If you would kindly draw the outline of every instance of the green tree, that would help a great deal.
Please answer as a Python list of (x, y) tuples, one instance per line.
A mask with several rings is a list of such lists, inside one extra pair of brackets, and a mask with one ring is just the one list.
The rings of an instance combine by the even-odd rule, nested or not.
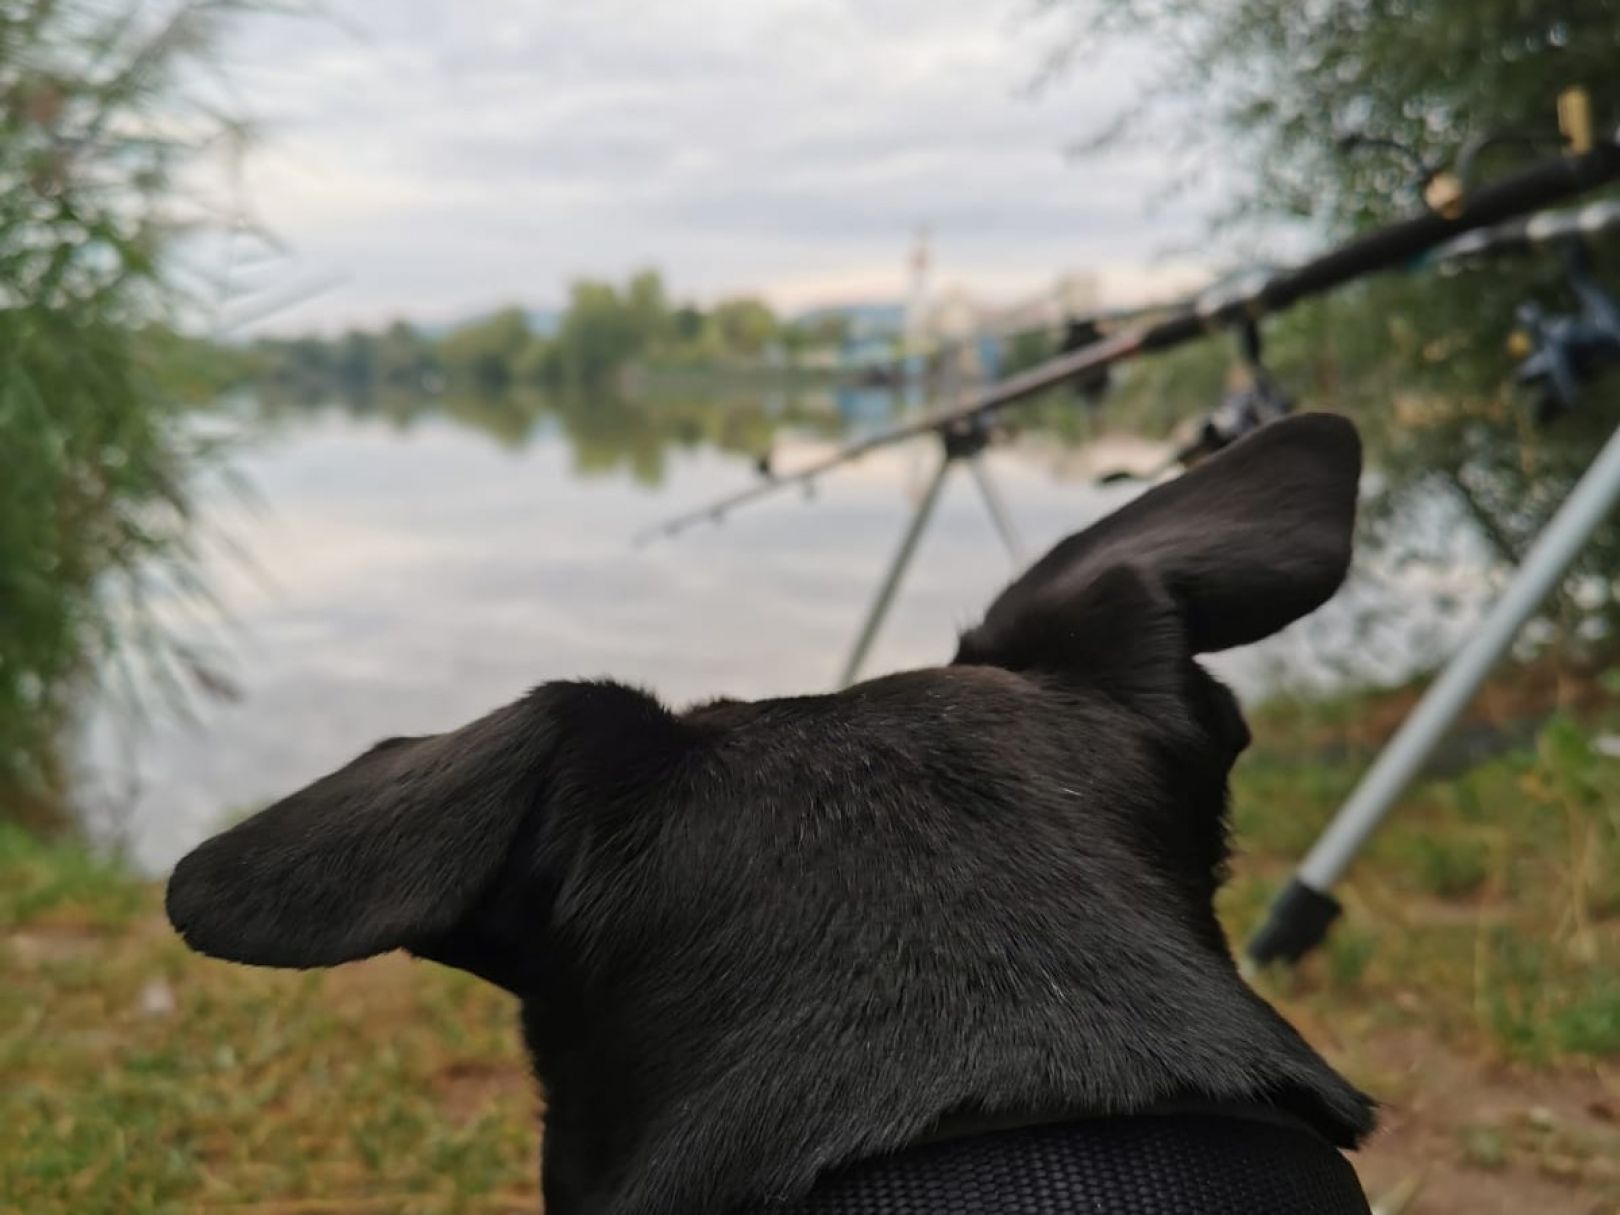
[(487, 317), (455, 329), (440, 341), (436, 350), (437, 360), (452, 384), (476, 392), (490, 395), (502, 393), (511, 388), (517, 380), (516, 369), (535, 340), (522, 309), (511, 305)]
[(646, 336), (640, 328), (638, 313), (612, 284), (593, 280), (579, 280), (571, 286), (568, 306), (554, 341), (555, 376), (573, 389), (599, 385), (623, 369), (646, 345)]
[(421, 392), (426, 388), (437, 364), (431, 344), (413, 326), (402, 320), (395, 320), (375, 341), (375, 374), (379, 383), (389, 389), (405, 392)]
[(672, 331), (675, 342), (684, 346), (693, 346), (700, 342), (704, 333), (706, 322), (706, 317), (702, 309), (693, 304), (687, 303), (676, 309), (672, 318)]
[(721, 350), (725, 354), (748, 357), (758, 357), (777, 336), (778, 326), (775, 315), (767, 305), (756, 297), (740, 297), (721, 301), (710, 311), (708, 322)]
[(648, 269), (636, 273), (628, 283), (625, 294), (627, 307), (642, 349), (658, 349), (671, 341), (675, 333), (674, 319), (660, 274), (656, 270)]
[(812, 351), (836, 351), (846, 342), (850, 331), (849, 317), (845, 313), (826, 311), (780, 325), (776, 339), (782, 347), (790, 363), (796, 363), (806, 354)]
[(154, 606), (198, 591), (191, 539), (190, 474), (208, 450), (187, 424), (187, 408), (174, 389), (176, 369), (196, 362), (166, 330), (182, 300), (165, 271), (168, 242), (183, 218), (179, 174), (236, 128), (188, 100), (178, 81), (187, 61), (207, 50), (211, 30), (240, 4), (197, 2), (178, 5), (155, 27), (139, 13), (91, 0), (0, 0), (0, 354), (0, 818), (60, 819), (67, 794), (57, 743), (90, 679), (133, 668), (132, 688), (221, 686), (205, 653), (180, 645), (160, 627)]
[(1241, 210), (1264, 217), (1303, 216), (1341, 230), (1411, 211), (1416, 203), (1417, 165), (1448, 165), (1470, 141), (1496, 133), (1508, 136), (1475, 164), (1484, 171), (1531, 150), (1543, 154), (1559, 146), (1553, 108), (1559, 91), (1576, 84), (1588, 88), (1601, 129), (1612, 130), (1620, 117), (1620, 75), (1613, 68), (1620, 45), (1620, 0), (1566, 0), (1558, 4), (1519, 0), (1356, 0), (1352, 3), (1292, 3), (1288, 0), (1231, 0), (1209, 5), (1180, 0), (1044, 0), (1043, 7), (1077, 12), (1079, 25), (1066, 50), (1068, 59), (1095, 48), (1094, 41), (1124, 34), (1147, 39), (1161, 54), (1142, 101), (1128, 104), (1099, 144), (1166, 137), (1191, 163), (1223, 165)]
[[(1218, 165), (1234, 201), (1222, 218), (1256, 243), (1272, 225), (1303, 222), (1323, 242), (1418, 211), (1425, 178), (1443, 168), (1474, 182), (1559, 151), (1556, 96), (1571, 84), (1587, 87), (1600, 132), (1620, 125), (1620, 0), (1536, 4), (1518, 0), (1361, 0), (1343, 5), (1250, 0), (1200, 5), (1181, 0), (1108, 0), (1082, 9), (1077, 0), (1052, 0), (1046, 7), (1077, 14), (1069, 59), (1121, 33), (1161, 49), (1157, 75), (1093, 148), (1143, 144), (1178, 148), (1189, 179)], [(1309, 404), (1357, 413), (1371, 436), (1384, 490), (1368, 514), (1371, 538), (1404, 556), (1418, 556), (1412, 516), (1442, 496), (1451, 500), (1504, 564), (1515, 562), (1620, 417), (1614, 376), (1591, 388), (1579, 414), (1540, 428), (1528, 424), (1526, 402), (1509, 388), (1513, 363), (1506, 349), (1516, 305), (1528, 296), (1567, 310), (1572, 302), (1553, 258), (1491, 263), (1455, 276), (1426, 273), (1373, 279), (1268, 325), (1270, 356), (1280, 375)], [(1620, 624), (1611, 573), (1620, 559), (1620, 530), (1609, 528), (1588, 553), (1578, 574), (1585, 610), (1566, 597), (1559, 616), (1589, 638)], [(1211, 382), (1188, 406), (1200, 408), (1219, 388)]]
[(358, 330), (350, 329), (340, 338), (335, 347), (332, 370), (339, 389), (347, 396), (362, 398), (369, 396), (378, 383), (377, 350), (378, 340), (374, 335)]
[(848, 341), (851, 331), (851, 319), (846, 312), (829, 311), (818, 314), (807, 322), (798, 323), (793, 327), (803, 331), (805, 348), (813, 349), (838, 349)]

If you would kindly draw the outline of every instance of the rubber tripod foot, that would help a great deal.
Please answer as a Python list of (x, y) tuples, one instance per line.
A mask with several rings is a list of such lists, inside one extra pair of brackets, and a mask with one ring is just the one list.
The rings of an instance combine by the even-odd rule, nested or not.
[(1272, 903), (1265, 921), (1248, 943), (1246, 953), (1255, 964), (1262, 967), (1276, 963), (1295, 964), (1324, 941), (1329, 928), (1342, 912), (1341, 905), (1332, 895), (1315, 889), (1295, 877)]

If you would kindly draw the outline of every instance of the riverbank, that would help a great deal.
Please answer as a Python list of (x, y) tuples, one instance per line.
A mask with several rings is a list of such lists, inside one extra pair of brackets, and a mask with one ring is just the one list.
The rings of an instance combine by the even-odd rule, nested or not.
[[(0, 1210), (42, 1215), (179, 1210), (294, 1212), (533, 1211), (538, 1102), (524, 1069), (510, 1001), (469, 978), (396, 955), (328, 972), (300, 974), (233, 968), (189, 955), (162, 921), (159, 890), (68, 845), (46, 846), (8, 828), (0, 839), (0, 1055), (0, 1123), (13, 1129), (0, 1149)], [(1294, 974), (1265, 976), (1261, 984), (1312, 1042), (1384, 1104), (1383, 1131), (1356, 1162), (1374, 1195), (1420, 1187), (1406, 1215), (1620, 1211), (1620, 761), (1605, 755), (1620, 715), (1600, 696), (1571, 716), (1554, 715), (1523, 741), (1468, 771), (1429, 779), (1412, 792), (1341, 890), (1348, 912), (1325, 950)], [(1240, 763), (1233, 792), (1238, 855), (1221, 910), (1239, 940), (1351, 785), (1377, 735), (1354, 723), (1397, 717), (1398, 694), (1310, 709), (1262, 709), (1254, 751)]]

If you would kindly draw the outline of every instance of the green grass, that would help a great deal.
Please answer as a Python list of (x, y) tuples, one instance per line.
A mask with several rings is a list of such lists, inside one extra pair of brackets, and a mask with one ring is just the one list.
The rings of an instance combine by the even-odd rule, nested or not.
[(128, 879), (118, 864), (96, 857), (74, 841), (46, 841), (15, 825), (0, 822), (0, 926), (25, 925), (55, 913), (98, 928), (115, 929), (124, 925), (148, 903), (145, 890)]
[(34, 844), (14, 830), (0, 835), (0, 1127), (0, 1211), (38, 1215), (206, 1210), (390, 1212), (533, 1210), (537, 1105), (522, 1065), (511, 1001), (476, 981), (429, 964), (393, 957), (330, 972), (285, 973), (226, 966), (190, 955), (161, 920), (156, 890), (69, 847)]
[[(510, 999), (468, 977), (397, 955), (327, 972), (289, 973), (230, 966), (190, 955), (163, 922), (157, 889), (70, 844), (42, 843), (14, 828), (0, 828), (0, 1199), (5, 1215), (88, 1215), (178, 1211), (317, 1212), (533, 1211), (539, 1101), (527, 1078)], [(1387, 1188), (1413, 1173), (1406, 1146), (1420, 1142), (1425, 1164), (1463, 1178), (1487, 1172), (1503, 1186), (1556, 1184), (1561, 1209), (1620, 1210), (1620, 1148), (1588, 1126), (1538, 1124), (1537, 1106), (1560, 1095), (1574, 1109), (1620, 1090), (1620, 907), (1614, 887), (1620, 867), (1620, 763), (1594, 755), (1581, 728), (1556, 720), (1531, 748), (1412, 792), (1341, 889), (1348, 912), (1324, 949), (1293, 974), (1265, 976), (1262, 986), (1317, 1046), (1405, 1120), (1387, 1147), (1369, 1153), (1375, 1186)], [(1322, 761), (1275, 732), (1241, 763), (1234, 788), (1240, 855), (1221, 907), (1238, 940), (1355, 779), (1355, 763)], [(1480, 1102), (1450, 1086), (1491, 1074), (1508, 1076)], [(1431, 1180), (1421, 1211), (1447, 1212), (1444, 1184)]]
[[(1338, 892), (1348, 911), (1322, 952), (1286, 980), (1289, 997), (1331, 1015), (1386, 1027), (1406, 1025), (1437, 1032), (1458, 1044), (1529, 1062), (1620, 1058), (1620, 762), (1596, 754), (1585, 730), (1563, 717), (1546, 724), (1533, 747), (1508, 753), (1454, 778), (1421, 783), (1409, 792)], [(1234, 815), (1240, 857), (1222, 905), (1238, 939), (1253, 925), (1301, 852), (1317, 836), (1365, 766), (1361, 760), (1323, 758), (1293, 738), (1269, 744), (1263, 739), (1234, 775)]]

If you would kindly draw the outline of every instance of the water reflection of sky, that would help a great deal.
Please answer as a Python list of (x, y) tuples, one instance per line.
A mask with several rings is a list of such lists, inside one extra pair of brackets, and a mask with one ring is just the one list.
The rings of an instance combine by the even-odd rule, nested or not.
[[(238, 701), (204, 704), (193, 723), (154, 713), (138, 732), (106, 713), (90, 733), (91, 774), (141, 864), (162, 868), (229, 813), (252, 807), (326, 772), (381, 737), (451, 728), (547, 679), (610, 676), (649, 688), (677, 704), (723, 694), (754, 698), (830, 687), (936, 452), (925, 442), (894, 449), (824, 480), (812, 502), (790, 492), (674, 541), (632, 551), (629, 536), (664, 515), (751, 482), (750, 462), (701, 443), (659, 451), (660, 484), (647, 484), (624, 465), (586, 476), (566, 426), (541, 421), (525, 429), (526, 445), (492, 442), (489, 434), (442, 417), (417, 417), (407, 429), (381, 417), (326, 413), (279, 428), (237, 462), (262, 506), (221, 496), (214, 524), (251, 557), (252, 566), (220, 556), (212, 574), (227, 609)], [(1013, 571), (968, 476), (953, 479), (869, 663), (869, 673), (946, 661), (957, 629), (970, 622)], [(1032, 443), (988, 456), (1032, 553), (1136, 493), (1057, 474), (1073, 460)], [(1354, 645), (1349, 602), (1269, 644), (1218, 658), (1220, 672), (1251, 693), (1281, 669), (1299, 671)]]

